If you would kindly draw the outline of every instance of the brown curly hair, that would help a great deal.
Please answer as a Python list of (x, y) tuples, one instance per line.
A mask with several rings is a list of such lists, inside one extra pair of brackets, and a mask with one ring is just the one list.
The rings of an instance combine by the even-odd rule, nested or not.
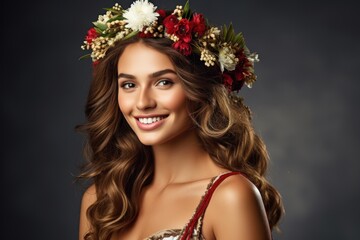
[(189, 113), (203, 146), (216, 164), (229, 170), (242, 172), (260, 191), (265, 207), (270, 227), (276, 226), (282, 214), (282, 204), (280, 196), (276, 189), (269, 184), (265, 177), (268, 161), (268, 156), (266, 148), (262, 140), (255, 133), (251, 123), (250, 113), (247, 107), (240, 101), (235, 101), (229, 97), (229, 93), (221, 83), (222, 77), (218, 67), (206, 67), (197, 55), (185, 57), (177, 51), (171, 47), (171, 41), (167, 39), (140, 38), (136, 37), (120, 42), (108, 51), (106, 56), (94, 69), (94, 75), (90, 88), (85, 112), (87, 119), (86, 123), (76, 128), (87, 134), (87, 141), (84, 151), (87, 162), (79, 179), (92, 179), (96, 187), (97, 201), (87, 209), (87, 215), (92, 227), (85, 237), (86, 240), (93, 239), (108, 240), (114, 232), (128, 228), (135, 220), (139, 211), (138, 200), (143, 188), (151, 182), (153, 175), (153, 158), (151, 147), (141, 144), (137, 137), (125, 120), (118, 106), (117, 99), (117, 66), (118, 60), (125, 48), (130, 44), (140, 41), (147, 46), (166, 54), (172, 62), (179, 77), (182, 81), (187, 97)]

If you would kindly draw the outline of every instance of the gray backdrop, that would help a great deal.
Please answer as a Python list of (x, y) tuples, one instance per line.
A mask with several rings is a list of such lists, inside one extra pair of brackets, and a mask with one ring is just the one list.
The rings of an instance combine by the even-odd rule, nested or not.
[[(358, 5), (356, 1), (264, 0), (206, 0), (191, 0), (192, 8), (205, 14), (213, 24), (234, 23), (236, 30), (244, 33), (249, 48), (260, 53), (261, 62), (256, 65), (258, 80), (252, 89), (245, 89), (241, 92), (254, 113), (254, 123), (259, 134), (264, 138), (271, 156), (269, 178), (282, 194), (287, 213), (280, 224), (282, 232), (273, 234), (275, 239), (290, 239), (294, 240), (313, 239), (335, 240), (342, 239), (360, 239), (359, 204), (360, 200), (359, 125), (359, 53), (359, 32)], [(1, 86), (1, 172), (2, 224), (1, 239), (77, 239), (79, 205), (83, 186), (72, 183), (82, 160), (81, 152), (84, 137), (72, 129), (84, 120), (83, 110), (91, 74), (90, 60), (78, 61), (78, 57), (84, 54), (80, 49), (85, 34), (103, 7), (112, 7), (113, 1), (55, 1), (9, 1), (2, 3), (1, 28), (2, 43)], [(163, 1), (153, 2), (169, 9), (184, 1)], [(125, 8), (131, 1), (119, 1)]]

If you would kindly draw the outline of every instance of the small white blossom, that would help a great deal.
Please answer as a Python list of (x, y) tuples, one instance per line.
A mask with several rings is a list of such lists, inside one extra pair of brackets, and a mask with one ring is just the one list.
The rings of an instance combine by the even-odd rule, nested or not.
[(122, 32), (118, 32), (115, 37), (115, 41), (121, 40), (121, 39), (125, 37), (126, 33), (125, 31), (120, 31)]
[(250, 83), (246, 82), (245, 81), (245, 85), (249, 88), (251, 89), (253, 85), (253, 82), (248, 82)]
[(159, 15), (156, 11), (155, 13), (156, 8), (153, 4), (148, 2), (148, 0), (139, 0), (133, 3), (132, 3), (131, 7), (125, 11), (124, 10), (123, 17), (125, 18), (125, 22), (127, 23), (126, 27), (130, 28), (135, 31), (142, 31), (143, 27), (151, 25), (154, 21), (156, 21)]
[(239, 60), (236, 57), (233, 50), (231, 48), (227, 47), (222, 47), (219, 51), (219, 59), (220, 67), (222, 72), (226, 69), (230, 71), (234, 71)]
[(110, 11), (107, 11), (106, 14), (102, 15), (100, 15), (98, 16), (98, 20), (97, 22), (104, 24), (106, 24), (108, 20), (112, 17), (112, 15)]
[(207, 49), (202, 49), (201, 52), (200, 60), (205, 62), (205, 65), (209, 67), (215, 65), (216, 57)]
[(208, 35), (208, 38), (216, 39), (216, 37), (220, 35), (220, 29), (216, 27), (212, 27), (206, 32), (208, 33), (204, 35)]
[(249, 61), (254, 62), (252, 63), (259, 62), (260, 61), (258, 57), (258, 54), (254, 53), (251, 54), (247, 57)]

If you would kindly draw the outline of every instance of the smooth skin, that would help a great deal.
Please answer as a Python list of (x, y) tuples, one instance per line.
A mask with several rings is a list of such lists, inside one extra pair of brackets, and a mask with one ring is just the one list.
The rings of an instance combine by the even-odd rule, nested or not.
[[(182, 229), (192, 216), (211, 178), (229, 170), (221, 168), (214, 163), (207, 152), (202, 148), (193, 128), (186, 107), (186, 95), (180, 80), (176, 74), (174, 66), (166, 55), (139, 42), (128, 45), (118, 61), (119, 85), (118, 97), (119, 107), (127, 121), (143, 144), (152, 146), (154, 154), (155, 171), (152, 183), (143, 190), (140, 201), (140, 212), (135, 222), (130, 229), (112, 235), (112, 240), (142, 240), (162, 230), (171, 229)], [(202, 232), (206, 240), (263, 240), (272, 239), (260, 193), (253, 184), (242, 175), (233, 175), (222, 182), (214, 193), (204, 217)], [(83, 239), (84, 235), (89, 231), (90, 225), (86, 217), (86, 211), (89, 206), (96, 201), (96, 188), (92, 186), (84, 193), (81, 206), (79, 239)], [(144, 128), (137, 122), (139, 117), (160, 116), (165, 117), (160, 124), (149, 130)]]

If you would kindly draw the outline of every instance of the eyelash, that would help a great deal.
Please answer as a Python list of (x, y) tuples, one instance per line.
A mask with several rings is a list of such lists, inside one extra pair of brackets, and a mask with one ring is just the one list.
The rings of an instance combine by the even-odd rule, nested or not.
[[(163, 86), (172, 85), (173, 83), (174, 82), (168, 79), (163, 79), (159, 80), (156, 84), (156, 86)], [(135, 84), (130, 82), (125, 82), (121, 84), (121, 88), (125, 89), (129, 89), (135, 87)]]
[[(167, 85), (172, 85), (173, 83), (171, 80), (167, 79), (162, 79), (158, 81), (156, 85), (166, 86)], [(163, 83), (164, 83), (165, 81), (165, 84), (160, 84)]]
[[(135, 84), (130, 82), (126, 82), (122, 84), (121, 83), (121, 88), (125, 89), (129, 89), (133, 87), (134, 87)], [(132, 85), (132, 87), (128, 87), (128, 85)]]

